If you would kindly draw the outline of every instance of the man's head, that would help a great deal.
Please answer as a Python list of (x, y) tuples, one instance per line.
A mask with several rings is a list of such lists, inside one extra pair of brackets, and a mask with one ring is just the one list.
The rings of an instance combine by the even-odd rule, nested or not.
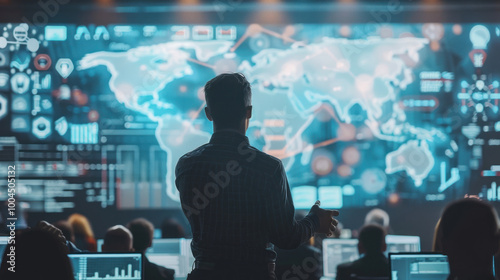
[(133, 246), (133, 237), (131, 233), (128, 229), (121, 225), (117, 225), (108, 229), (106, 233), (104, 238), (104, 242), (102, 246), (102, 252), (129, 252), (134, 251)]
[(237, 73), (225, 73), (217, 76), (206, 83), (204, 89), (207, 106), (205, 110), (208, 119), (213, 122), (218, 129), (238, 129), (245, 125), (245, 129), (248, 128), (248, 121), (251, 117), (252, 112), (251, 99), (251, 88), (249, 83), (246, 79), (243, 74)]
[(368, 212), (365, 218), (365, 225), (374, 224), (379, 225), (386, 229), (389, 228), (390, 220), (389, 214), (385, 211), (381, 209), (377, 208), (375, 208)]
[(358, 250), (360, 254), (366, 254), (383, 253), (387, 248), (385, 240), (386, 232), (380, 225), (367, 225), (362, 228), (359, 235)]
[(176, 220), (169, 218), (170, 219), (166, 219), (163, 221), (161, 226), (162, 238), (185, 238), (186, 236), (185, 232), (182, 226)]
[(127, 228), (129, 229), (133, 236), (133, 248), (138, 252), (145, 252), (147, 248), (149, 248), (152, 244), (153, 237), (154, 231), (154, 227), (152, 223), (147, 220), (143, 218), (139, 218), (133, 220), (127, 224)]
[(493, 255), (498, 251), (499, 245), (499, 230), (498, 217), (495, 209), (490, 205), (477, 199), (468, 198), (457, 201), (450, 204), (446, 207), (440, 221), (440, 231), (441, 245), (444, 253), (448, 255), (450, 262), (457, 262), (471, 264), (477, 261), (480, 262), (491, 260)]

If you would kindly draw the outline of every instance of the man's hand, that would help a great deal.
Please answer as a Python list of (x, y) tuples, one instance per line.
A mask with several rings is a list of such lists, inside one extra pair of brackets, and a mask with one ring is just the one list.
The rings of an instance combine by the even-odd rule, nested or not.
[(311, 209), (310, 212), (318, 217), (320, 222), (320, 227), (315, 231), (318, 233), (323, 233), (327, 235), (329, 237), (333, 236), (333, 234), (335, 231), (338, 224), (338, 221), (332, 217), (339, 215), (339, 211), (335, 210), (328, 210), (322, 209), (318, 206), (320, 206), (320, 202), (319, 199)]

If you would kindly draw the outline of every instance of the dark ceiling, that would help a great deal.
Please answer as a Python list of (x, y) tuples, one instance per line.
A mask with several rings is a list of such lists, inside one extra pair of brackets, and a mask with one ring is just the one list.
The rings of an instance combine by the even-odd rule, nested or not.
[(201, 1), (193, 0), (171, 1), (148, 0), (144, 1), (101, 0), (0, 0), (0, 22), (34, 21), (38, 19), (42, 22), (46, 20), (52, 23), (65, 22), (106, 24), (119, 22), (142, 23), (193, 23), (193, 24), (210, 22), (239, 23), (255, 22), (268, 23), (299, 22), (306, 23), (311, 22), (360, 23), (374, 21), (378, 23), (391, 22), (499, 22), (500, 8), (500, 0), (480, 0), (476, 1), (456, 0), (373, 0), (369, 1), (341, 0), (334, 1), (308, 0), (280, 1), (276, 0), (258, 1), (228, 0), (217, 0)]

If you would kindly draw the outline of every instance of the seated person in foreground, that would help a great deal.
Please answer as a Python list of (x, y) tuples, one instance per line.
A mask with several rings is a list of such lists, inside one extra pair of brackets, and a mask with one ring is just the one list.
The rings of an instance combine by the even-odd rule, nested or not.
[(128, 229), (121, 225), (117, 225), (108, 229), (105, 235), (103, 244), (101, 248), (103, 252), (109, 252), (113, 253), (118, 252), (134, 252), (133, 243), (133, 238), (132, 234)]
[(133, 220), (127, 224), (127, 228), (129, 229), (133, 236), (133, 247), (135, 251), (143, 254), (144, 262), (144, 268), (145, 272), (144, 276), (144, 280), (173, 280), (175, 271), (155, 264), (150, 262), (145, 255), (147, 249), (152, 246), (153, 237), (154, 231), (154, 227), (152, 223), (147, 220), (143, 218), (139, 218)]
[(341, 264), (337, 267), (337, 280), (356, 279), (359, 277), (385, 277), (389, 278), (390, 274), (390, 269), (388, 260), (383, 253), (384, 253), (387, 248), (385, 241), (386, 234), (384, 229), (377, 225), (367, 225), (362, 228), (359, 235), (358, 251), (361, 256), (358, 260), (352, 262)]
[[(45, 229), (36, 228), (16, 232), (15, 243), (11, 244), (5, 249), (0, 267), (0, 279), (5, 280), (29, 280), (33, 279), (42, 280), (74, 280), (73, 271), (70, 261), (67, 255), (68, 250), (66, 246), (64, 237), (58, 235), (59, 233), (50, 231)], [(8, 254), (15, 255), (11, 263), (11, 256)], [(11, 250), (11, 245), (15, 250)]]
[(468, 198), (454, 202), (447, 206), (443, 213), (440, 222), (441, 238), (440, 242), (443, 251), (448, 257), (450, 272), (448, 279), (458, 280), (465, 279), (484, 279), (491, 280), (495, 279), (493, 275), (493, 256), (499, 251), (499, 243), (500, 237), (498, 219), (498, 215), (495, 209), (490, 205), (477, 199)]

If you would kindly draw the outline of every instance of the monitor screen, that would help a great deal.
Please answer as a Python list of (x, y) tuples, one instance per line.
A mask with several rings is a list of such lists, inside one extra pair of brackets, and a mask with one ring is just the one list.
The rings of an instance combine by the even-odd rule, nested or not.
[[(151, 262), (165, 267), (171, 269), (175, 270), (175, 277), (186, 277), (189, 272), (191, 271), (194, 260), (190, 245), (191, 239), (173, 239), (153, 239), (152, 246), (146, 251), (146, 255)], [(102, 244), (104, 243), (104, 239), (97, 239), (97, 246), (98, 252), (102, 252)]]
[[(358, 239), (325, 239), (323, 242), (323, 249), (324, 275), (328, 277), (335, 277), (336, 275), (337, 266), (342, 263), (354, 261), (359, 258), (358, 247)], [(420, 236), (390, 235), (386, 235), (387, 250), (385, 252), (386, 255), (393, 252), (420, 252)]]
[(390, 253), (391, 279), (394, 280), (426, 280), (430, 279), (435, 280), (446, 280), (449, 274), (448, 260), (446, 255), (430, 253), (416, 253), (406, 254)]
[[(32, 212), (77, 212), (92, 207), (122, 209), (180, 208), (179, 195), (174, 182), (174, 167), (182, 155), (209, 141), (213, 125), (204, 115), (204, 84), (215, 75), (226, 72), (242, 72), (252, 84), (253, 113), (247, 134), (253, 146), (283, 161), (298, 208), (310, 208), (316, 199), (321, 199), (330, 208), (342, 208), (397, 204), (404, 200), (418, 204), (448, 201), (473, 193), (491, 201), (499, 201), (500, 191), (497, 180), (500, 168), (494, 156), (499, 153), (500, 119), (500, 75), (496, 62), (500, 57), (500, 34), (497, 24), (447, 23), (360, 23), (344, 24), (295, 22), (275, 25), (209, 23), (198, 25), (133, 24), (126, 22), (106, 25), (63, 23), (36, 26), (23, 23), (0, 23), (0, 149), (2, 153), (0, 169), (6, 170), (15, 158), (19, 177), (18, 194)], [(6, 185), (0, 188), (0, 200), (7, 199)]]
[(357, 245), (359, 241), (356, 239), (324, 239), (323, 242), (323, 266), (324, 276), (329, 277), (336, 277), (337, 266), (342, 263), (349, 262), (353, 261), (359, 258), (358, 249)]
[(68, 254), (73, 267), (75, 279), (83, 280), (84, 279), (99, 279), (122, 280), (142, 280), (143, 270), (142, 255), (139, 253), (79, 253), (77, 254)]
[(175, 278), (185, 278), (189, 272), (191, 272), (194, 259), (192, 255), (190, 244), (192, 240), (188, 239), (154, 239), (151, 247), (147, 250), (146, 255), (149, 261), (156, 264), (171, 269), (175, 269)]
[(392, 235), (388, 235), (386, 236), (386, 240), (387, 248), (386, 253), (395, 252), (419, 252), (420, 250), (420, 237), (418, 236), (393, 235)]
[(9, 237), (5, 236), (0, 236), (0, 256), (3, 256), (3, 254), (6, 249), (9, 245), (8, 243), (9, 239)]

